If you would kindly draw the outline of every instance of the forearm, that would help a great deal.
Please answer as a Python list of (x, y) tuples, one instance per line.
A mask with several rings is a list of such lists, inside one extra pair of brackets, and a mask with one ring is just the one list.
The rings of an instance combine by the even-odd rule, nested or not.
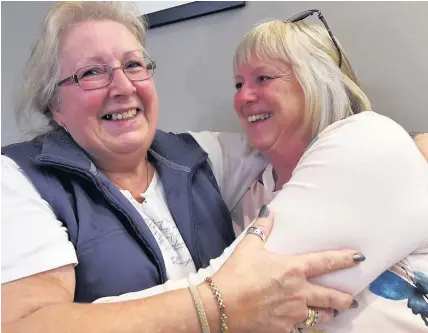
[(244, 234), (242, 233), (229, 247), (225, 249), (221, 256), (214, 259), (210, 260), (210, 265), (204, 269), (200, 269), (195, 273), (190, 274), (188, 278), (173, 281), (171, 280), (161, 285), (135, 292), (128, 293), (117, 296), (105, 297), (96, 300), (94, 303), (103, 303), (120, 302), (145, 298), (156, 295), (175, 290), (188, 287), (190, 282), (194, 285), (198, 285), (202, 283), (206, 277), (211, 276), (220, 269), (220, 268), (231, 255), (237, 245), (243, 238)]
[[(192, 298), (188, 290), (182, 289), (142, 300), (105, 304), (88, 304), (66, 303), (47, 306), (34, 312), (29, 315), (10, 324), (2, 325), (2, 332), (9, 333), (59, 333), (63, 332), (72, 333), (76, 332), (107, 333), (115, 333), (172, 332), (176, 333), (185, 332), (201, 332), (200, 325)], [(204, 284), (198, 287), (206, 311), (209, 323), (212, 332), (218, 332), (220, 323), (216, 302), (208, 286)]]

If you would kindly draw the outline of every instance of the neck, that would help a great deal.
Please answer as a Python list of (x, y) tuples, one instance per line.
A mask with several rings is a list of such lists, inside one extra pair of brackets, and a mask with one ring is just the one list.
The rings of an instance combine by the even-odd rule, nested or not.
[[(154, 169), (148, 161), (145, 153), (143, 157), (130, 163), (131, 161), (126, 159), (116, 159), (107, 163), (98, 163), (97, 166), (120, 190), (128, 190), (137, 201), (143, 201), (144, 199), (141, 194), (146, 191), (150, 183), (154, 173)], [(123, 162), (126, 160), (128, 163)]]
[[(268, 150), (264, 152), (264, 153), (271, 163), (274, 171), (276, 175), (275, 178), (275, 190), (279, 190), (290, 180), (292, 173), (303, 154), (310, 142), (310, 139), (304, 139), (297, 137), (293, 138), (287, 139), (287, 144), (277, 144), (273, 146)], [(281, 142), (285, 142), (282, 139)]]

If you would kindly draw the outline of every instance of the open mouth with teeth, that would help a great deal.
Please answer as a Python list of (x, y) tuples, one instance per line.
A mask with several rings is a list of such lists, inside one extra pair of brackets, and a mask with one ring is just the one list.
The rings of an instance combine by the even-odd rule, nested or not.
[(121, 120), (125, 120), (133, 118), (141, 111), (141, 110), (137, 108), (128, 111), (117, 113), (113, 113), (104, 115), (102, 118), (104, 120), (114, 121)]
[(260, 114), (249, 116), (247, 119), (249, 123), (253, 123), (263, 121), (272, 117), (272, 113), (262, 113), (264, 114)]

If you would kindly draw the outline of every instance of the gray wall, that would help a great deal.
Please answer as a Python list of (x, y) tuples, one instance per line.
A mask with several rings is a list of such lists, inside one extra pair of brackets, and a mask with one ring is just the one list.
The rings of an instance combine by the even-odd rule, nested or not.
[(30, 132), (43, 126), (43, 117), (33, 117), (29, 119), (24, 119), (21, 126), (18, 128), (15, 116), (15, 100), (14, 95), (18, 94), (20, 85), (23, 68), (31, 52), (31, 47), (35, 41), (41, 24), (52, 4), (51, 2), (1, 2), (1, 108), (1, 146), (30, 138), (35, 135)]
[[(188, 129), (197, 130), (239, 131), (239, 124), (233, 110), (233, 86), (231, 62), (234, 48), (244, 33), (256, 23), (267, 18), (285, 19), (305, 9), (317, 8), (322, 10), (334, 34), (338, 37), (351, 60), (365, 90), (372, 100), (375, 111), (388, 116), (400, 123), (409, 131), (428, 131), (428, 66), (425, 61), (428, 57), (428, 2), (247, 2), (246, 7), (154, 29), (148, 32), (147, 46), (158, 67), (155, 76), (160, 102), (160, 129), (179, 131)], [(36, 35), (36, 31), (49, 7), (50, 3), (36, 2), (2, 2), (2, 145), (21, 140), (27, 136), (16, 127), (13, 115), (13, 83), (19, 75)]]

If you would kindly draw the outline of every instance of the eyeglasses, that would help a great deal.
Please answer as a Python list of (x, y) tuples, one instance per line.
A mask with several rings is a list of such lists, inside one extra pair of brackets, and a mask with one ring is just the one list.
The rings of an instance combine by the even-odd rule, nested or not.
[(341, 68), (342, 62), (342, 53), (339, 46), (336, 41), (325, 19), (320, 10), (314, 9), (310, 10), (308, 10), (300, 13), (296, 15), (285, 21), (286, 23), (289, 22), (294, 23), (302, 20), (309, 16), (315, 14), (313, 13), (317, 13), (319, 18), (325, 27), (331, 38), (333, 43), (336, 48), (338, 52), (339, 61), (338, 64), (339, 68)]
[(64, 86), (71, 85), (76, 83), (79, 84), (80, 88), (84, 90), (93, 90), (102, 88), (107, 86), (112, 82), (114, 75), (114, 70), (121, 69), (130, 81), (142, 81), (150, 79), (154, 74), (154, 70), (157, 64), (148, 57), (138, 57), (127, 61), (124, 65), (114, 68), (106, 64), (90, 65), (77, 70), (74, 74), (64, 79), (57, 83), (57, 86)]

